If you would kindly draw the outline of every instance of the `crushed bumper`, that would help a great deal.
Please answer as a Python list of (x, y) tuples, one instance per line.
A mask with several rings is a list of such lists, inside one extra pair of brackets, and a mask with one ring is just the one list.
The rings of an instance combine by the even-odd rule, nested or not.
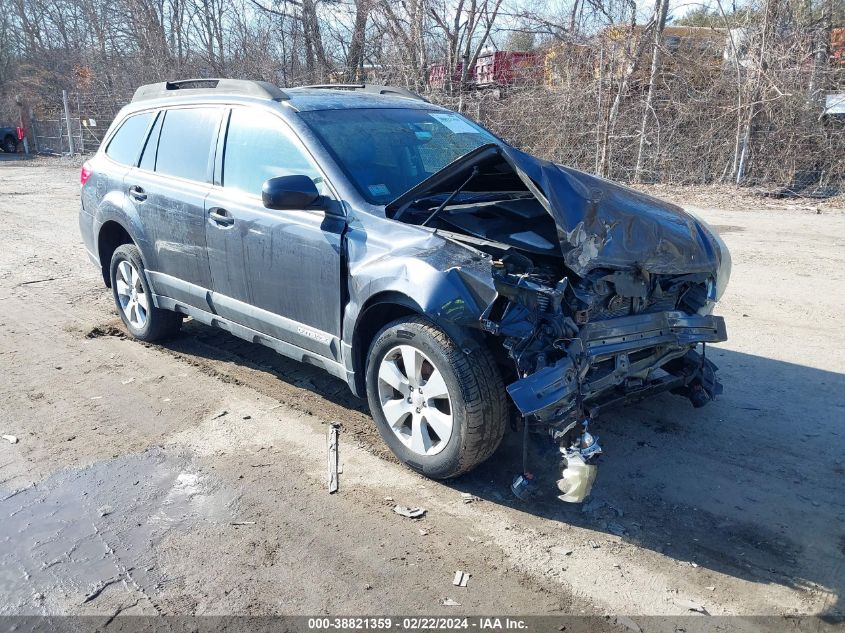
[[(697, 344), (720, 342), (728, 339), (723, 317), (708, 315), (689, 315), (679, 310), (642, 314), (588, 323), (581, 327), (578, 337), (567, 344), (565, 356), (555, 363), (509, 385), (506, 389), (523, 416), (530, 416), (536, 422), (551, 424), (565, 421), (576, 408), (578, 392), (585, 406), (600, 408), (646, 397), (668, 390), (688, 395), (685, 390), (711, 397), (721, 389), (714, 375), (716, 367), (693, 351)], [(652, 376), (653, 369), (665, 369), (669, 374), (658, 377)]]

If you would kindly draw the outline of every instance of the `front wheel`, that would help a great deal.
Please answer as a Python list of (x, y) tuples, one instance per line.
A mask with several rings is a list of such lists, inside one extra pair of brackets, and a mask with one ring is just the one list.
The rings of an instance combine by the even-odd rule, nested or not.
[(392, 322), (381, 330), (370, 347), (366, 373), (366, 383), (369, 406), (384, 441), (400, 460), (424, 475), (438, 479), (454, 477), (469, 471), (492, 455), (502, 440), (507, 419), (507, 403), (502, 379), (491, 353), (480, 347), (467, 354), (456, 345), (448, 335), (424, 317), (413, 317)]
[(11, 135), (7, 135), (2, 142), (2, 148), (4, 152), (9, 153), (17, 153), (17, 142), (15, 138)]
[(183, 319), (181, 315), (174, 312), (157, 308), (154, 304), (144, 271), (144, 267), (139, 249), (133, 244), (125, 244), (115, 250), (111, 260), (110, 268), (111, 288), (119, 315), (132, 336), (138, 339), (150, 342), (167, 338), (174, 335), (179, 331)]

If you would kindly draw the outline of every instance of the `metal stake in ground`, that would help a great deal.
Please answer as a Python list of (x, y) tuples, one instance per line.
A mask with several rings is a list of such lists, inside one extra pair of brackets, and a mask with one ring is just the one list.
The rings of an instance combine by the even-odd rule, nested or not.
[(328, 484), (330, 493), (334, 493), (338, 491), (339, 481), (338, 482), (339, 472), (339, 446), (338, 442), (339, 436), (339, 424), (335, 423), (331, 423), (328, 429), (328, 437), (327, 441), (328, 449)]

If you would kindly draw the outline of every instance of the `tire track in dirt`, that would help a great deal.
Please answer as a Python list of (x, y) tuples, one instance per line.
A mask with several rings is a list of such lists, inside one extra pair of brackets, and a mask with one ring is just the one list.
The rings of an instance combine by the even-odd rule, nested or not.
[(110, 336), (125, 339), (139, 345), (158, 350), (225, 383), (247, 386), (295, 410), (322, 420), (339, 422), (346, 434), (379, 458), (396, 463), (396, 459), (384, 444), (370, 415), (366, 401), (355, 397), (344, 382), (328, 374), (324, 370), (283, 357), (271, 349), (239, 339), (227, 332), (186, 319), (179, 336), (161, 343), (145, 343), (131, 338), (118, 317), (90, 327), (83, 335), (87, 338)]

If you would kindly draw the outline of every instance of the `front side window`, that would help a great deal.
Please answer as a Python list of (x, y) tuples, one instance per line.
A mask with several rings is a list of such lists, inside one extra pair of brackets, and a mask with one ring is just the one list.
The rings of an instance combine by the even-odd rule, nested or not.
[(382, 108), (310, 111), (299, 114), (330, 151), (365, 199), (374, 204), (386, 204), (432, 175), (456, 159), (485, 144), (500, 143), (499, 139), (478, 125), (458, 114), (443, 110), (401, 109)]
[(155, 163), (155, 172), (201, 182), (207, 181), (210, 156), (216, 140), (221, 110), (217, 108), (190, 108), (167, 110), (162, 124)]
[(125, 165), (134, 165), (138, 157), (145, 134), (155, 113), (147, 112), (128, 117), (113, 136), (105, 152), (112, 160)]
[(294, 140), (279, 118), (266, 111), (236, 108), (231, 113), (225, 144), (222, 179), (224, 187), (260, 196), (264, 182), (273, 177), (289, 175), (306, 175), (315, 181), (318, 191), (325, 193), (322, 177), (310, 159)]

